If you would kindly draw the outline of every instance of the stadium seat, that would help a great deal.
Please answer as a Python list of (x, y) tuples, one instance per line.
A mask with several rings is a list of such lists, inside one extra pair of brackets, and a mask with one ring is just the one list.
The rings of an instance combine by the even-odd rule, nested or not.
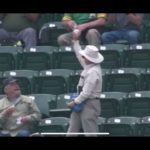
[(138, 91), (134, 92), (130, 92), (127, 99), (126, 97), (123, 101), (124, 111), (124, 115), (129, 116), (141, 117), (148, 116), (150, 113), (150, 92), (148, 91)]
[(28, 96), (35, 100), (36, 103), (42, 114), (42, 118), (46, 118), (50, 117), (49, 112), (49, 108), (50, 110), (52, 106), (50, 105), (53, 104), (53, 106), (55, 102), (56, 104), (56, 96), (51, 94), (32, 94)]
[(123, 57), (122, 55), (123, 51), (129, 49), (129, 46), (128, 45), (120, 44), (107, 44), (100, 46), (100, 51), (104, 57), (105, 58), (101, 65), (103, 69), (104, 68), (118, 68), (122, 67), (122, 57)]
[(140, 118), (134, 117), (114, 117), (112, 118), (108, 118), (107, 122), (108, 123), (104, 124), (104, 128), (105, 132), (108, 132), (109, 134), (109, 136), (135, 136), (138, 134), (137, 131), (138, 125), (140, 122)]
[(69, 119), (71, 111), (67, 106), (67, 101), (68, 103), (71, 99), (71, 95), (69, 93), (67, 94), (62, 94), (57, 96), (57, 104), (56, 109), (51, 109), (50, 112), (50, 116), (53, 117), (68, 117)]
[(102, 117), (98, 117), (98, 122), (97, 122), (99, 130), (99, 132), (104, 132), (103, 125), (105, 122), (106, 124), (106, 118)]
[[(41, 133), (44, 133), (41, 135), (46, 136), (58, 136), (56, 137), (61, 136), (63, 135), (52, 135), (47, 133), (66, 133), (69, 125), (69, 118), (61, 117), (50, 117), (52, 118), (43, 119), (40, 123), (36, 130)], [(65, 136), (64, 134), (63, 136)]]
[(122, 68), (118, 69), (112, 69), (111, 74), (105, 75), (105, 91), (110, 91), (127, 92), (135, 91), (139, 90), (139, 80), (138, 76), (143, 72), (143, 69), (137, 68)]
[(150, 44), (142, 44), (138, 45), (131, 45), (130, 50), (127, 50), (123, 52), (124, 57), (123, 64), (124, 67), (133, 67), (146, 68), (150, 68)]
[(34, 76), (38, 76), (38, 72), (33, 70), (13, 70), (9, 71), (5, 71), (3, 74), (3, 77), (6, 78), (10, 76), (14, 77), (19, 80), (18, 81), (18, 82), (21, 88), (22, 94), (31, 94), (33, 90), (33, 85), (32, 81), (33, 83), (33, 78)]
[(122, 114), (122, 100), (127, 97), (127, 93), (123, 92), (102, 92), (100, 96), (101, 108), (101, 112), (100, 116), (108, 118), (113, 117), (121, 116)]
[(82, 68), (80, 64), (75, 55), (75, 51), (74, 53), (73, 48), (68, 46), (65, 47), (61, 46), (63, 47), (59, 47), (59, 51), (54, 52), (53, 55), (53, 64), (54, 68), (59, 68), (68, 69), (77, 70), (82, 69)]
[(58, 46), (57, 39), (59, 35), (63, 34), (68, 32), (68, 29), (64, 26), (63, 26), (62, 22), (57, 21), (59, 22), (49, 22), (43, 25), (39, 32), (39, 35), (40, 45), (47, 45)]
[(146, 116), (142, 118), (141, 117), (141, 122), (140, 122), (138, 131), (138, 135), (143, 137), (144, 136), (148, 136), (149, 138), (150, 134), (150, 116)]
[(73, 74), (73, 71), (72, 70), (64, 69), (52, 69), (50, 70), (40, 71), (39, 76), (34, 78), (34, 92), (37, 93), (53, 94), (55, 95), (67, 93), (68, 91), (67, 79), (65, 78), (69, 77), (69, 75)]
[(18, 62), (18, 68), (21, 69), (38, 70), (42, 70), (51, 69), (52, 67), (52, 60), (51, 56), (53, 51), (57, 51), (57, 47), (47, 46), (35, 46), (37, 47), (33, 47), (26, 49), (24, 49), (22, 53), (19, 54), (17, 58)]
[(144, 71), (146, 72), (141, 73), (140, 78), (140, 90), (145, 91), (150, 91), (150, 68), (149, 68)]
[(0, 86), (1, 84), (0, 89), (0, 94), (4, 94), (3, 91), (3, 89), (2, 84), (4, 79), (3, 74), (3, 72), (0, 72)]
[(13, 70), (17, 68), (16, 60), (17, 54), (18, 53), (22, 51), (22, 48), (21, 47), (7, 46), (0, 46), (0, 71), (4, 71)]

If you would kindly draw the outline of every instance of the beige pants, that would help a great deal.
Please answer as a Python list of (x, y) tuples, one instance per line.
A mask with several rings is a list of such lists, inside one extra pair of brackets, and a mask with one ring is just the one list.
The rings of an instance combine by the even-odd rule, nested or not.
[[(97, 121), (98, 117), (100, 114), (100, 100), (87, 100), (84, 106), (84, 107), (83, 111), (79, 113), (73, 112), (72, 112), (71, 116), (69, 130), (68, 128), (68, 133), (73, 133), (71, 132), (75, 133), (79, 132), (81, 128), (82, 128), (84, 132), (89, 133), (93, 133), (91, 132), (95, 133), (98, 132), (98, 128)], [(91, 136), (90, 134), (89, 136)], [(70, 135), (71, 137), (71, 134)]]
[[(86, 34), (85, 40), (86, 39), (89, 45), (94, 45), (98, 47), (99, 49), (100, 45), (100, 33), (95, 29), (89, 29)], [(58, 39), (58, 44), (61, 46), (70, 46), (72, 43), (72, 32), (70, 33), (66, 33), (64, 34), (59, 36)]]

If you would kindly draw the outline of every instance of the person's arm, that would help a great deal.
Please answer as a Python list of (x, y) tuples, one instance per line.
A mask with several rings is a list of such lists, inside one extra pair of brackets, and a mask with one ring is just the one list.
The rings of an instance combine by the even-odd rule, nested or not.
[(27, 13), (23, 15), (29, 20), (33, 22), (36, 22), (38, 19), (40, 15), (39, 13)]
[(37, 106), (34, 100), (31, 100), (30, 109), (30, 113), (32, 113), (26, 116), (22, 117), (21, 122), (24, 123), (29, 122), (33, 122), (40, 121), (41, 117), (41, 115), (40, 111)]
[(140, 26), (142, 22), (142, 17), (143, 19), (142, 15), (131, 13), (126, 14), (128, 15), (129, 22), (131, 22), (131, 23), (136, 25), (139, 26)]
[(85, 67), (85, 63), (82, 57), (79, 53), (79, 51), (81, 51), (82, 50), (78, 40), (73, 39), (75, 40), (71, 41), (73, 42), (73, 48), (76, 56), (78, 60), (83, 68)]
[(75, 21), (73, 19), (71, 15), (72, 14), (67, 13), (63, 15), (65, 16), (62, 18), (62, 21), (63, 25), (67, 26), (69, 29), (74, 30), (75, 29), (77, 25)]
[(97, 20), (92, 21), (85, 23), (82, 24), (77, 26), (77, 30), (78, 28), (81, 32), (87, 29), (92, 28), (104, 26), (106, 23), (106, 21), (107, 15), (103, 13), (104, 14), (98, 14), (97, 18), (98, 16)]
[(15, 110), (15, 109), (14, 105), (7, 107), (0, 112), (0, 123), (3, 123)]
[(74, 102), (78, 104), (82, 103), (84, 101), (89, 98), (91, 94), (94, 90), (97, 82), (98, 82), (97, 73), (93, 71), (89, 73), (87, 79), (86, 78), (85, 83), (83, 87), (82, 91), (78, 97), (74, 99), (76, 100)]

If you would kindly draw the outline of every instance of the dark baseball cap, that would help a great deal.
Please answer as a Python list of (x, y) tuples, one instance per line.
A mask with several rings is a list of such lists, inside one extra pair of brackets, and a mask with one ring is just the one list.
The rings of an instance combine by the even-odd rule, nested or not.
[(18, 82), (16, 81), (18, 80), (12, 77), (9, 77), (3, 80), (3, 88), (8, 85), (14, 82)]

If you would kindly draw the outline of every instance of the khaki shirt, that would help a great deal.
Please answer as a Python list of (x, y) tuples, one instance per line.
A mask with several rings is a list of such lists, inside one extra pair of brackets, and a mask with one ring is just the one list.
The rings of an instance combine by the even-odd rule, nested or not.
[[(29, 130), (36, 121), (40, 121), (41, 115), (39, 110), (37, 106), (33, 100), (27, 96), (21, 95), (18, 102), (15, 106), (15, 110), (10, 116), (6, 116), (4, 111), (10, 106), (13, 104), (5, 97), (0, 100), (0, 128), (1, 126), (3, 130), (6, 130), (10, 132), (11, 136), (13, 136), (17, 135), (18, 131), (23, 128), (28, 128)], [(23, 124), (17, 124), (17, 118), (21, 117), (22, 116), (29, 116), (30, 120), (29, 119), (29, 123)]]
[(80, 50), (82, 50), (80, 44), (79, 46), (79, 41), (74, 41), (74, 48), (76, 56), (78, 59), (80, 63), (84, 69), (81, 74), (79, 82), (77, 86), (77, 87), (82, 86), (83, 88), (82, 87), (82, 92), (80, 94), (75, 100), (76, 103), (80, 103), (87, 99), (91, 99), (95, 98), (100, 97), (100, 95), (102, 88), (102, 74), (100, 64), (93, 64), (95, 63), (88, 65), (86, 65), (83, 59), (79, 53)]

